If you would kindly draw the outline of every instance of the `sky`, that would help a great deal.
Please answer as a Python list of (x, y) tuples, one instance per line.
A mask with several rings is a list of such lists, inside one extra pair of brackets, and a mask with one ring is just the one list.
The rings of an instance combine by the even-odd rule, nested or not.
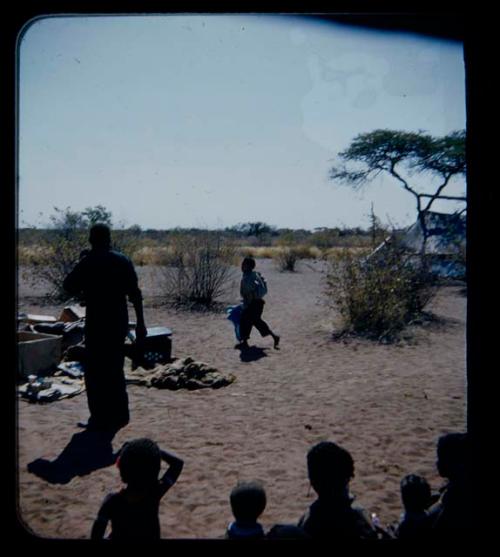
[[(175, 15), (47, 17), (30, 22), (19, 41), (18, 168), (18, 226), (46, 226), (56, 207), (80, 211), (100, 204), (112, 212), (114, 225), (161, 229), (178, 227), (223, 228), (246, 222), (261, 221), (279, 228), (368, 227), (371, 208), (383, 223), (401, 227), (416, 221), (415, 199), (388, 176), (381, 176), (358, 192), (329, 179), (328, 174), (338, 155), (358, 134), (380, 129), (424, 131), (438, 137), (466, 127), (463, 44), (401, 32), (369, 30), (290, 15)], [(435, 191), (436, 183), (429, 177), (411, 177), (424, 192)], [(465, 181), (458, 178), (444, 190), (449, 195), (464, 195)], [(433, 208), (446, 213), (464, 207), (457, 202), (442, 202)]]

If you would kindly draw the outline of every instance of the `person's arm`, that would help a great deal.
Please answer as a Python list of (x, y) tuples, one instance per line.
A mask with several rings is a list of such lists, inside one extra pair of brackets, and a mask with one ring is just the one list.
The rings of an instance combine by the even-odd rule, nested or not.
[(93, 524), (91, 532), (91, 539), (95, 540), (98, 539), (103, 539), (105, 534), (106, 528), (108, 524), (109, 520), (108, 505), (109, 507), (109, 495), (104, 501)]
[(79, 261), (73, 269), (65, 278), (63, 282), (63, 286), (64, 290), (73, 296), (80, 295), (83, 289), (82, 286), (82, 265)]
[(92, 528), (91, 534), (91, 538), (92, 540), (103, 539), (104, 537), (108, 521), (103, 519), (98, 516), (94, 522)]
[(254, 298), (255, 285), (252, 279), (252, 276), (250, 275), (243, 274), (240, 285), (240, 294), (244, 304), (249, 304)]
[(136, 316), (136, 326), (135, 330), (136, 336), (136, 342), (140, 343), (147, 337), (147, 329), (145, 323), (142, 297), (142, 293), (138, 285), (138, 279), (135, 270), (131, 261), (129, 261), (129, 270), (128, 277), (129, 281), (128, 288), (128, 297), (134, 308)]
[(244, 284), (243, 277), (240, 282), (240, 295), (243, 302), (244, 300)]
[(147, 334), (147, 329), (145, 323), (143, 309), (142, 297), (132, 300), (136, 316), (136, 325), (135, 329), (136, 337), (136, 342), (142, 342), (146, 338)]
[(169, 465), (168, 469), (160, 479), (160, 496), (163, 496), (175, 483), (180, 475), (184, 465), (184, 461), (172, 452), (167, 452), (166, 450), (160, 449), (161, 459)]

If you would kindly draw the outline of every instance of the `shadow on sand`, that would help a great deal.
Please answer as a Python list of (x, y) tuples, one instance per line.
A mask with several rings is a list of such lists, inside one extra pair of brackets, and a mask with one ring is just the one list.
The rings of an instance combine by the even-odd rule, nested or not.
[(112, 442), (114, 434), (87, 430), (73, 435), (69, 443), (55, 460), (51, 461), (40, 457), (27, 465), (28, 471), (53, 484), (67, 484), (73, 477), (86, 475), (93, 471), (109, 466), (115, 463), (118, 453), (113, 453)]
[(251, 346), (248, 348), (240, 350), (240, 360), (243, 362), (248, 362), (255, 361), (267, 356), (266, 349), (260, 348), (255, 346)]

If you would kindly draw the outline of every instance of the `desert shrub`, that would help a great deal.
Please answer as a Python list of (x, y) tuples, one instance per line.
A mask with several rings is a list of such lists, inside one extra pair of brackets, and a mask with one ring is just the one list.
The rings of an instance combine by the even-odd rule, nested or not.
[(218, 236), (206, 235), (177, 237), (171, 240), (164, 265), (160, 267), (164, 293), (168, 302), (172, 303), (179, 307), (202, 307), (209, 308), (213, 306), (217, 298), (224, 294), (231, 285), (234, 270), (235, 252), (233, 246)]
[(277, 252), (278, 248), (270, 246), (241, 246), (237, 248), (237, 252), (240, 257), (250, 257), (266, 259), (271, 259), (275, 257)]
[(298, 259), (298, 254), (297, 250), (291, 247), (282, 247), (276, 254), (275, 259), (279, 270), (283, 272), (285, 271), (294, 272), (296, 263)]
[(240, 257), (250, 256), (251, 257), (265, 259), (273, 259), (278, 261), (278, 267), (280, 267), (280, 262), (283, 257), (283, 252), (291, 250), (295, 259), (317, 259), (323, 257), (323, 251), (318, 247), (301, 244), (296, 246), (281, 244), (279, 244), (275, 246), (259, 246), (255, 247), (247, 246), (241, 246), (237, 248), (237, 252)]
[(31, 252), (32, 256), (29, 261), (30, 268), (25, 271), (25, 278), (34, 283), (45, 281), (49, 287), (48, 296), (55, 300), (67, 299), (68, 295), (64, 290), (62, 286), (64, 279), (74, 266), (83, 250), (89, 247), (87, 241), (88, 235), (87, 220), (82, 213), (72, 211), (69, 207), (63, 210), (56, 207), (55, 212), (50, 218), (50, 227), (40, 239), (40, 243), (36, 250)]
[(338, 251), (331, 261), (330, 269), (327, 279), (329, 296), (339, 311), (342, 321), (343, 331), (381, 340), (395, 338), (400, 331), (413, 320), (422, 314), (424, 308), (435, 293), (434, 279), (427, 267), (422, 261), (393, 242), (369, 257), (358, 255), (351, 250)]
[(321, 258), (323, 253), (321, 249), (315, 246), (301, 244), (292, 247), (294, 252), (298, 259), (316, 259)]
[(18, 245), (17, 250), (17, 259), (18, 265), (23, 266), (35, 266), (46, 263), (48, 254), (47, 249), (39, 245), (35, 246), (28, 246)]
[[(126, 255), (135, 263), (135, 253), (142, 247), (143, 243), (141, 236), (141, 228), (135, 225), (128, 228), (124, 228), (111, 231), (112, 249), (116, 250)], [(111, 227), (110, 221), (109, 223), (110, 227)]]
[(339, 257), (344, 257), (348, 252), (352, 257), (361, 258), (366, 257), (373, 251), (371, 248), (363, 247), (332, 247), (323, 251), (323, 259), (330, 263), (330, 264), (334, 264), (338, 261)]
[(168, 263), (171, 252), (168, 246), (155, 246), (145, 245), (137, 248), (134, 252), (132, 258), (133, 263), (139, 266), (152, 265), (156, 265), (160, 266)]

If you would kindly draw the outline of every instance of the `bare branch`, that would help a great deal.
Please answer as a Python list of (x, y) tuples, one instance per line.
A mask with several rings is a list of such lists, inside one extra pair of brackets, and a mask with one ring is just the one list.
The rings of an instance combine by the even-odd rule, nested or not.
[(435, 197), (438, 199), (447, 200), (466, 201), (467, 201), (467, 197), (453, 196), (436, 196), (432, 194), (419, 194), (421, 198), (422, 197), (431, 198)]

